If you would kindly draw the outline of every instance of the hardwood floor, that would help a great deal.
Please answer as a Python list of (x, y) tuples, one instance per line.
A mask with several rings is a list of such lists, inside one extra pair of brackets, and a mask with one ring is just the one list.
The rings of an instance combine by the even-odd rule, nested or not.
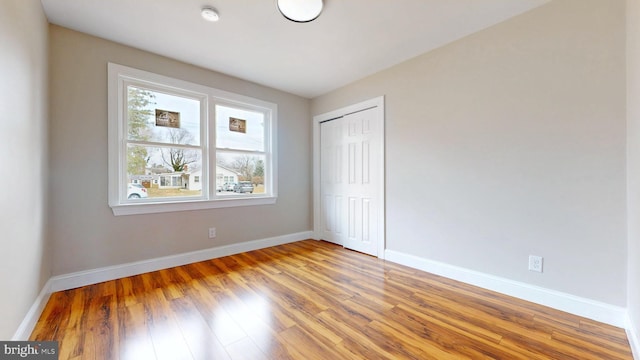
[(364, 255), (329, 243), (308, 240), (54, 293), (51, 297), (30, 339), (60, 341), (60, 359), (426, 359), (633, 359), (624, 330), (505, 296)]

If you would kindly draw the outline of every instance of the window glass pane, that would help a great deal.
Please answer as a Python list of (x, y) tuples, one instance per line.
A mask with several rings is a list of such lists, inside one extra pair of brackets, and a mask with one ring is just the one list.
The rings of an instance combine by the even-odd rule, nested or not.
[(132, 86), (128, 86), (128, 139), (136, 141), (149, 141), (176, 144), (200, 145), (200, 101), (195, 99), (173, 95)]
[[(195, 196), (202, 196), (202, 184), (200, 180), (202, 173), (202, 157), (201, 150), (176, 148), (163, 148), (135, 145), (129, 144), (127, 148), (127, 199), (159, 198)], [(134, 184), (144, 187), (143, 193), (130, 186)]]
[(219, 195), (258, 194), (265, 194), (265, 157), (262, 155), (253, 155), (229, 153), (218, 153), (216, 164), (216, 188)]
[(217, 148), (256, 151), (264, 151), (265, 119), (265, 115), (261, 112), (251, 111), (220, 105), (216, 105), (216, 144)]

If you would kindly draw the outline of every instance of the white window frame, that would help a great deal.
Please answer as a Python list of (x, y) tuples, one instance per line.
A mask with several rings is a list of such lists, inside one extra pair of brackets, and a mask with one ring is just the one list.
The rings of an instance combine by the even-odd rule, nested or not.
[[(108, 159), (109, 205), (116, 216), (232, 207), (275, 204), (277, 199), (277, 156), (276, 151), (277, 105), (269, 102), (141, 70), (112, 63), (108, 63)], [(126, 129), (127, 85), (139, 85), (152, 89), (169, 90), (176, 94), (184, 94), (201, 100), (201, 123), (202, 173), (200, 179), (202, 186), (202, 196), (190, 197), (126, 200)], [(216, 189), (216, 157), (215, 108), (216, 104), (257, 110), (265, 114), (265, 139), (265, 194), (219, 195)]]

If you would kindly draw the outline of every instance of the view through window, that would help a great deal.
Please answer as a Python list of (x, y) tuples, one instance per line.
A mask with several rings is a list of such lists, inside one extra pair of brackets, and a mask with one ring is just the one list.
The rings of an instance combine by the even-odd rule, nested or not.
[(275, 164), (275, 128), (277, 108), (275, 104), (115, 64), (109, 64), (109, 203), (116, 215), (236, 206), (274, 204), (276, 195)]
[(202, 197), (202, 185), (198, 180), (202, 173), (203, 148), (201, 138), (201, 101), (197, 99), (174, 95), (130, 85), (127, 88), (127, 155), (126, 159), (127, 173), (127, 182), (141, 185), (142, 193), (134, 189), (127, 194), (127, 199), (140, 200), (147, 198)]

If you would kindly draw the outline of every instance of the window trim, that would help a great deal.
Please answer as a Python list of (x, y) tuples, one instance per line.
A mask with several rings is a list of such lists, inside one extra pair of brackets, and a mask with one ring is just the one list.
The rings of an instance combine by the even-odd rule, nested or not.
[[(275, 204), (277, 199), (277, 104), (145, 71), (113, 63), (108, 63), (108, 203), (115, 215), (130, 215), (247, 206)], [(200, 180), (202, 185), (202, 196), (195, 198), (181, 198), (161, 199), (134, 203), (122, 200), (121, 192), (126, 182), (126, 176), (120, 171), (124, 169), (125, 153), (123, 146), (126, 133), (125, 115), (127, 96), (125, 84), (135, 84), (148, 85), (152, 88), (176, 88), (176, 93), (201, 94), (205, 96), (201, 108), (204, 113), (201, 129), (201, 139), (203, 150), (202, 172)], [(215, 108), (216, 104), (260, 110), (264, 112), (270, 125), (265, 132), (265, 178), (269, 179), (265, 194), (244, 195), (240, 198), (228, 195), (220, 196), (216, 190), (216, 119)]]

